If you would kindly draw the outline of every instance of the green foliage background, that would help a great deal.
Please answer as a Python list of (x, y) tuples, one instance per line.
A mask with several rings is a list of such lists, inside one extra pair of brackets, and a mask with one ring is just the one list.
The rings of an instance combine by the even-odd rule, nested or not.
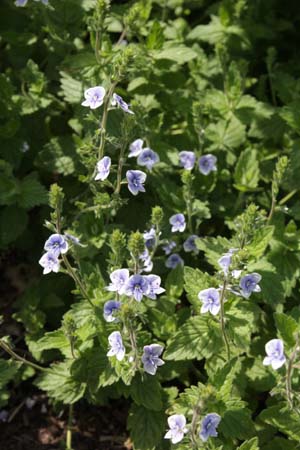
[[(23, 265), (30, 275), (13, 306), (13, 319), (21, 323), (25, 342), (33, 358), (53, 370), (40, 375), (13, 360), (0, 359), (0, 406), (8, 403), (10, 383), (19, 383), (29, 378), (56, 403), (70, 404), (82, 400), (101, 406), (116, 398), (130, 398), (128, 429), (136, 450), (169, 449), (170, 443), (163, 440), (167, 415), (178, 411), (190, 417), (199, 396), (222, 416), (218, 438), (213, 440), (211, 448), (248, 450), (297, 449), (300, 441), (300, 421), (298, 412), (290, 408), (284, 393), (284, 374), (267, 369), (262, 365), (265, 342), (276, 337), (283, 338), (287, 353), (291, 354), (300, 331), (299, 286), (300, 258), (300, 176), (300, 84), (299, 33), (300, 9), (297, 1), (261, 0), (226, 0), (217, 2), (201, 0), (142, 0), (138, 1), (50, 0), (50, 7), (30, 0), (25, 8), (17, 8), (11, 0), (3, 0), (0, 6), (1, 52), (0, 99), (0, 248), (3, 255), (1, 262), (4, 275), (14, 260)], [(111, 233), (118, 228), (126, 237), (133, 231), (150, 229), (152, 207), (159, 204), (164, 210), (163, 237), (170, 238), (168, 219), (174, 213), (187, 211), (190, 200), (192, 231), (199, 235), (197, 256), (182, 254), (186, 266), (171, 271), (164, 266), (165, 255), (159, 250), (154, 261), (154, 272), (162, 277), (166, 293), (155, 302), (145, 301), (137, 312), (144, 320), (136, 326), (140, 348), (151, 340), (163, 343), (165, 364), (155, 377), (133, 373), (128, 366), (107, 361), (107, 337), (114, 327), (104, 322), (102, 315), (103, 303), (111, 298), (105, 289), (110, 271), (115, 265)], [(237, 245), (243, 249), (239, 256), (249, 272), (260, 272), (262, 292), (244, 301), (231, 296), (225, 310), (233, 358), (224, 364), (225, 349), (218, 324), (211, 316), (199, 314), (198, 291), (219, 284), (217, 273), (219, 256)], [(50, 216), (48, 190), (56, 182), (65, 193), (63, 229), (79, 237), (85, 246), (74, 249), (73, 257), (80, 270), (96, 309), (96, 314), (64, 272), (42, 276), (38, 261), (49, 232), (43, 225)], [(119, 79), (116, 91), (130, 103), (136, 115), (128, 118), (121, 110), (109, 111), (105, 152), (113, 161), (112, 182), (94, 183), (92, 176), (97, 159), (101, 108), (91, 113), (81, 106), (84, 90), (95, 85), (109, 86), (112, 75)], [(159, 154), (161, 162), (147, 177), (146, 193), (133, 198), (124, 185), (119, 196), (113, 192), (120, 149), (141, 136)], [(178, 152), (185, 149), (217, 155), (218, 172), (205, 177), (196, 170), (190, 178), (178, 167)], [(66, 317), (76, 325), (75, 347), (79, 356), (74, 361), (65, 329)], [(276, 178), (280, 170), (278, 159), (287, 156), (289, 162), (280, 184)], [(299, 404), (300, 368), (293, 375), (295, 402)], [(187, 440), (175, 446), (180, 450), (191, 448)], [(124, 28), (126, 43), (117, 43)], [(133, 168), (134, 161), (128, 160), (124, 168)], [(274, 197), (277, 204), (268, 219)], [(130, 257), (124, 249), (123, 262)]]

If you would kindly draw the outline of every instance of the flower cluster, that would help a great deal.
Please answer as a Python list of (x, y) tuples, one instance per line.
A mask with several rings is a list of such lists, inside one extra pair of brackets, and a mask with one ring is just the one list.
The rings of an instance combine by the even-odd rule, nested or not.
[[(217, 159), (214, 155), (210, 154), (202, 155), (198, 160), (198, 166), (199, 170), (202, 174), (206, 176), (211, 172), (217, 170), (216, 163), (217, 163)], [(180, 166), (187, 170), (191, 170), (194, 168), (196, 161), (196, 156), (194, 152), (190, 151), (181, 151), (179, 154), (179, 162)]]
[[(170, 439), (173, 444), (179, 443), (183, 439), (185, 434), (189, 431), (186, 425), (186, 419), (184, 415), (180, 414), (174, 414), (168, 418), (169, 429), (165, 435), (165, 439)], [(205, 443), (209, 437), (217, 437), (218, 435), (217, 428), (222, 418), (216, 413), (208, 413), (203, 419), (201, 423), (201, 428), (199, 434), (200, 439)]]
[(69, 246), (66, 237), (60, 234), (52, 234), (45, 243), (44, 248), (47, 252), (40, 258), (39, 263), (43, 268), (43, 274), (47, 274), (51, 272), (58, 272), (60, 267), (59, 257), (61, 254), (65, 254), (68, 250)]
[(159, 155), (150, 148), (148, 147), (143, 148), (144, 141), (141, 139), (137, 139), (131, 143), (129, 148), (130, 150), (129, 157), (137, 157), (137, 164), (141, 166), (145, 166), (147, 169), (151, 171), (154, 165), (158, 163), (160, 161), (159, 156)]

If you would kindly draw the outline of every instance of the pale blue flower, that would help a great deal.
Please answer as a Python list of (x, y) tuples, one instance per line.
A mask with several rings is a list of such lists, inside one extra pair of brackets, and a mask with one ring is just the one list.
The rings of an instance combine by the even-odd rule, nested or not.
[(148, 345), (144, 346), (144, 352), (142, 356), (142, 360), (144, 367), (145, 372), (146, 372), (154, 376), (156, 372), (158, 367), (163, 365), (164, 361), (161, 359), (159, 357), (163, 351), (163, 347), (157, 344), (150, 344), (152, 345)]
[(108, 340), (110, 346), (110, 350), (108, 351), (107, 356), (111, 357), (112, 356), (116, 356), (117, 360), (120, 361), (124, 359), (125, 353), (125, 348), (123, 344), (122, 337), (119, 331), (114, 331), (109, 335)]
[(65, 254), (68, 250), (68, 243), (64, 236), (56, 233), (51, 235), (45, 243), (44, 248), (46, 251), (51, 253), (57, 256), (57, 257), (61, 254)]
[(178, 265), (182, 265), (184, 264), (184, 260), (181, 258), (179, 254), (175, 253), (169, 256), (166, 261), (165, 264), (167, 268), (175, 269)]
[(210, 154), (208, 154), (201, 157), (200, 156), (198, 163), (199, 167), (199, 171), (204, 175), (208, 175), (211, 171), (215, 171), (217, 170), (216, 165), (217, 159), (214, 155)]
[(221, 420), (221, 418), (218, 414), (214, 413), (208, 413), (203, 419), (201, 424), (200, 437), (203, 442), (207, 441), (209, 437), (216, 437), (218, 436), (218, 432), (216, 430)]
[(186, 226), (185, 218), (183, 214), (179, 213), (170, 217), (169, 222), (172, 226), (171, 231), (174, 232), (178, 232), (176, 231), (182, 232), (185, 230)]
[(232, 254), (228, 253), (226, 254), (224, 254), (218, 261), (219, 266), (220, 266), (226, 276), (228, 275), (229, 271), (230, 263), (231, 265)]
[(144, 232), (143, 236), (145, 241), (145, 244), (148, 249), (150, 248), (150, 249), (154, 247), (156, 243), (156, 233), (155, 228), (152, 227), (149, 231)]
[(139, 156), (143, 149), (143, 145), (144, 141), (141, 139), (137, 139), (131, 143), (129, 149), (130, 149), (130, 153), (129, 153), (128, 157), (135, 157)]
[(114, 292), (118, 292), (121, 296), (123, 294), (126, 286), (126, 284), (129, 278), (129, 270), (127, 269), (118, 269), (114, 271), (110, 274), (110, 277), (111, 283), (107, 288), (107, 290)]
[(243, 297), (248, 298), (249, 298), (252, 292), (260, 292), (261, 290), (260, 286), (257, 284), (261, 281), (261, 277), (262, 276), (257, 273), (253, 273), (245, 275), (241, 278), (240, 283), (241, 293)]
[(168, 241), (163, 247), (162, 245), (162, 248), (167, 256), (168, 255), (169, 255), (176, 246), (176, 242), (172, 241)]
[(114, 314), (120, 309), (121, 305), (121, 304), (119, 301), (111, 300), (109, 301), (108, 301), (104, 304), (103, 313), (104, 319), (108, 322), (112, 322), (117, 320)]
[(80, 239), (77, 237), (68, 233), (65, 233), (64, 235), (66, 239), (70, 241), (74, 244), (76, 245), (83, 246), (83, 244), (81, 244)]
[(107, 156), (104, 156), (101, 160), (97, 162), (96, 169), (96, 175), (94, 179), (96, 181), (100, 180), (103, 181), (109, 176), (111, 164), (111, 158)]
[(284, 354), (284, 345), (282, 340), (280, 339), (271, 339), (265, 346), (265, 348), (267, 356), (264, 358), (263, 363), (265, 365), (271, 365), (274, 370), (278, 369), (284, 365), (286, 361), (286, 358)]
[(26, 5), (28, 1), (29, 0), (16, 0), (15, 3), (16, 6), (18, 7), (22, 7), (26, 6)]
[(143, 266), (142, 271), (148, 272), (152, 272), (151, 271), (153, 267), (153, 264), (150, 253), (149, 252), (147, 248), (145, 248), (144, 252), (140, 255), (139, 259), (143, 262)]
[(86, 107), (90, 107), (90, 109), (95, 109), (101, 106), (103, 103), (106, 92), (104, 87), (100, 86), (96, 86), (85, 90), (84, 95), (85, 99), (81, 104), (81, 105)]
[(213, 315), (217, 315), (220, 309), (220, 297), (219, 292), (217, 289), (213, 288), (209, 288), (199, 292), (198, 297), (202, 302), (203, 304), (201, 308), (201, 313), (204, 313), (209, 312)]
[(196, 156), (194, 152), (190, 151), (181, 151), (179, 154), (179, 158), (180, 166), (187, 170), (192, 170), (195, 164), (196, 160)]
[(134, 195), (136, 195), (140, 192), (145, 192), (144, 184), (146, 180), (147, 176), (145, 173), (139, 170), (129, 170), (126, 172), (126, 176), (128, 183), (128, 188), (130, 192)]
[(125, 294), (128, 296), (132, 296), (134, 297), (136, 301), (140, 302), (142, 300), (143, 296), (146, 296), (149, 292), (149, 285), (148, 281), (146, 277), (139, 274), (136, 274), (131, 276), (127, 282), (125, 289)]
[(186, 426), (186, 419), (184, 415), (180, 414), (175, 414), (168, 417), (168, 419), (169, 431), (165, 434), (164, 438), (167, 439), (171, 439), (172, 444), (176, 444), (178, 443), (184, 438), (184, 434), (188, 432), (188, 430)]
[(161, 282), (161, 278), (157, 275), (152, 274), (144, 277), (147, 279), (149, 286), (149, 290), (146, 296), (151, 299), (155, 300), (159, 294), (165, 292), (165, 289), (160, 286)]
[(160, 160), (158, 154), (151, 149), (149, 148), (144, 148), (139, 155), (137, 159), (137, 164), (141, 166), (145, 166), (148, 170), (152, 170), (153, 166), (159, 162)]
[(40, 258), (39, 263), (44, 269), (42, 274), (47, 274), (51, 272), (53, 272), (57, 273), (59, 270), (60, 266), (57, 254), (51, 253), (52, 252), (47, 252)]
[(130, 114), (134, 114), (134, 112), (129, 109), (129, 105), (124, 101), (122, 97), (115, 93), (113, 94), (113, 98), (111, 102), (111, 103), (113, 106), (118, 105), (123, 111), (128, 113)]
[(184, 247), (185, 252), (191, 252), (198, 253), (199, 251), (199, 250), (196, 245), (195, 240), (199, 237), (196, 235), (190, 235), (183, 244), (183, 249)]

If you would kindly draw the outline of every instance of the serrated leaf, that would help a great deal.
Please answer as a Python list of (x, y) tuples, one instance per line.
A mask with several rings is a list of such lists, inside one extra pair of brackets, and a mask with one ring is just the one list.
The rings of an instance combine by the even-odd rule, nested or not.
[(255, 232), (253, 237), (251, 243), (246, 247), (249, 254), (257, 258), (261, 257), (264, 253), (266, 249), (270, 242), (274, 232), (274, 226), (266, 226), (264, 227), (259, 229)]
[(19, 367), (19, 363), (15, 362), (17, 361), (0, 359), (0, 388), (2, 389), (9, 381), (13, 380), (14, 377), (17, 372)]
[(197, 312), (201, 306), (201, 302), (198, 297), (199, 292), (212, 286), (213, 280), (211, 276), (206, 273), (202, 272), (198, 269), (194, 269), (190, 267), (186, 266), (184, 269), (184, 288), (187, 293), (187, 297), (190, 302), (194, 307)]
[(197, 248), (203, 251), (208, 262), (214, 267), (218, 270), (220, 270), (220, 265), (219, 267), (218, 261), (222, 254), (227, 253), (232, 246), (231, 242), (225, 237), (217, 236), (219, 237), (210, 237), (200, 238), (195, 241)]
[(28, 218), (27, 214), (25, 210), (16, 206), (8, 206), (3, 208), (0, 214), (0, 248), (5, 248), (9, 244), (16, 240), (23, 232), (27, 226)]
[(279, 404), (268, 408), (262, 412), (259, 416), (260, 419), (268, 424), (273, 426), (277, 430), (295, 440), (299, 442), (300, 438), (300, 434), (299, 417), (296, 413), (292, 412), (288, 407), (283, 404)]
[(164, 42), (164, 38), (163, 29), (158, 21), (154, 21), (147, 38), (146, 45), (149, 50), (157, 50), (162, 48)]
[(140, 406), (133, 404), (129, 412), (128, 423), (128, 427), (130, 431), (130, 437), (133, 442), (135, 450), (155, 450), (162, 439), (165, 429), (165, 416), (163, 412), (152, 411)]
[(160, 411), (162, 408), (162, 392), (160, 384), (156, 378), (150, 375), (145, 374), (142, 378), (140, 374), (137, 374), (132, 381), (130, 388), (130, 393), (134, 401), (138, 405), (143, 406), (148, 409), (156, 411)]
[(240, 439), (247, 439), (252, 438), (255, 433), (254, 425), (251, 419), (251, 413), (249, 409), (245, 408), (231, 408), (229, 401), (226, 405), (227, 409), (224, 413), (221, 421), (219, 427), (220, 432), (227, 438)]
[(36, 350), (40, 352), (51, 349), (57, 349), (61, 351), (61, 353), (67, 357), (71, 357), (70, 343), (64, 333), (62, 329), (59, 329), (54, 331), (46, 333), (43, 337), (36, 342)]
[(173, 61), (180, 65), (182, 65), (197, 57), (198, 56), (197, 54), (192, 48), (183, 46), (184, 45), (177, 45), (179, 46), (165, 48), (160, 51), (155, 52), (154, 55), (154, 59), (159, 60), (164, 60), (164, 59)]
[(298, 324), (294, 318), (283, 313), (274, 313), (275, 323), (280, 335), (284, 342), (287, 346), (292, 347), (296, 344), (295, 333), (300, 330), (298, 329), (300, 328)]
[(177, 333), (168, 341), (164, 355), (164, 359), (169, 360), (184, 360), (195, 359), (200, 360), (204, 358), (207, 358), (218, 352), (222, 349), (223, 343), (218, 323), (209, 317), (207, 316), (196, 316), (190, 318), (185, 322)]
[(18, 200), (18, 204), (25, 209), (29, 209), (42, 204), (47, 204), (48, 200), (48, 193), (46, 189), (36, 178), (35, 174), (30, 174), (22, 180), (19, 187), (20, 193)]
[(259, 450), (258, 442), (258, 438), (256, 437), (255, 437), (250, 440), (246, 441), (240, 446), (239, 446), (237, 450)]
[(76, 80), (69, 75), (65, 72), (61, 71), (60, 73), (61, 93), (60, 93), (66, 102), (71, 103), (77, 104), (81, 102), (83, 98), (83, 87), (82, 82)]
[(243, 192), (251, 191), (257, 187), (259, 179), (259, 167), (257, 159), (257, 151), (254, 149), (248, 148), (241, 153), (235, 168), (234, 178), (235, 182), (235, 187), (239, 190)]

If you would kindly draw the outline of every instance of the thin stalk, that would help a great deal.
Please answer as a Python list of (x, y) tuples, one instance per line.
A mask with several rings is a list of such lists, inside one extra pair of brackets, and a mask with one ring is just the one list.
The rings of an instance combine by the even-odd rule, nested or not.
[(221, 330), (226, 348), (227, 354), (227, 360), (229, 361), (231, 358), (230, 348), (229, 343), (226, 332), (225, 325), (225, 318), (224, 305), (225, 295), (227, 283), (227, 279), (225, 279), (223, 283), (223, 284), (220, 301), (220, 307), (221, 305), (220, 314), (220, 320)]
[(127, 30), (128, 29), (124, 28), (116, 44), (117, 45), (118, 45), (122, 42), (125, 37), (127, 33)]
[(15, 353), (9, 346), (9, 345), (5, 343), (1, 338), (0, 341), (0, 346), (11, 356), (16, 360), (17, 360), (37, 370), (45, 372), (50, 370), (29, 361)]
[(284, 204), (297, 193), (298, 190), (296, 189), (294, 190), (289, 193), (279, 201), (279, 205), (283, 206), (282, 205)]
[(299, 341), (299, 336), (297, 336), (296, 343), (294, 350), (291, 355), (288, 361), (287, 367), (286, 382), (286, 393), (288, 402), (291, 409), (294, 407), (293, 400), (292, 378), (294, 367), (294, 362), (297, 356), (298, 352), (300, 352)]
[(99, 160), (103, 157), (106, 133), (106, 127), (108, 115), (108, 110), (113, 92), (117, 84), (117, 82), (113, 82), (111, 86), (104, 102), (103, 110), (103, 114), (100, 126), (100, 142), (98, 152), (98, 158)]
[(191, 424), (191, 439), (194, 447), (196, 448), (198, 447), (197, 442), (197, 435), (196, 431), (197, 425), (197, 421), (200, 413), (200, 409), (201, 399), (199, 398), (197, 403), (193, 410), (193, 414)]
[(73, 412), (73, 404), (69, 405), (69, 411), (67, 428), (66, 441), (66, 450), (72, 450), (72, 430)]
[(117, 174), (117, 180), (116, 187), (114, 192), (115, 194), (119, 194), (120, 193), (122, 177), (122, 171), (125, 160), (124, 155), (127, 144), (127, 142), (123, 142), (122, 146), (121, 147), (119, 158)]
[(94, 309), (94, 305), (89, 298), (89, 296), (82, 282), (76, 273), (76, 272), (72, 267), (66, 255), (64, 254), (62, 255), (63, 261), (69, 274), (73, 279), (75, 283), (78, 287), (82, 295), (90, 304)]
[(272, 197), (272, 202), (270, 211), (267, 219), (267, 223), (271, 223), (270, 222), (273, 216), (275, 209), (276, 203), (276, 199), (273, 195)]

